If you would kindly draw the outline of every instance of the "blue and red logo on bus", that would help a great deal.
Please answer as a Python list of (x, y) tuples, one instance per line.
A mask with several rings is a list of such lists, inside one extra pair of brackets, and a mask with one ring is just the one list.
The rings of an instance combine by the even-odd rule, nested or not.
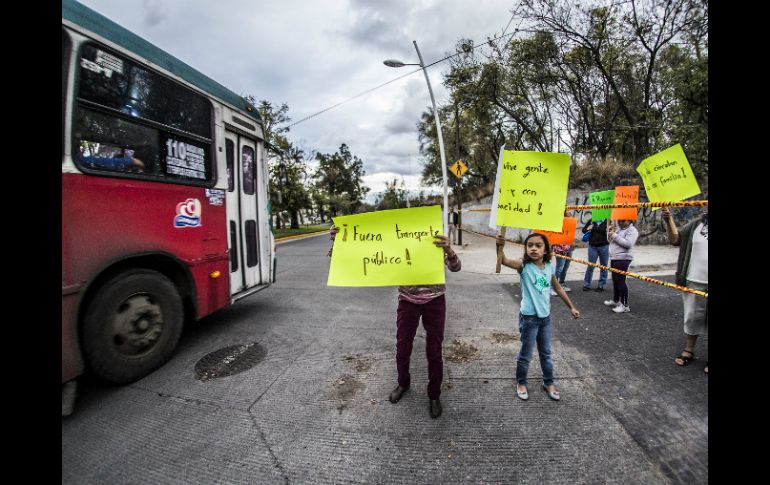
[(191, 227), (201, 227), (201, 202), (196, 198), (189, 198), (185, 201), (177, 204), (176, 211), (176, 215), (174, 218), (174, 227), (178, 228)]

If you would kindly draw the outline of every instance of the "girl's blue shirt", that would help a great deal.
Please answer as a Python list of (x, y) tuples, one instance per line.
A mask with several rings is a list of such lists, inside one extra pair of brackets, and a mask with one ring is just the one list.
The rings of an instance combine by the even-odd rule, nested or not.
[(535, 263), (525, 263), (520, 273), (520, 277), (522, 292), (522, 296), (521, 313), (525, 315), (535, 315), (541, 318), (546, 317), (550, 315), (550, 294), (552, 277), (554, 276), (554, 267), (552, 263), (548, 261), (541, 270)]

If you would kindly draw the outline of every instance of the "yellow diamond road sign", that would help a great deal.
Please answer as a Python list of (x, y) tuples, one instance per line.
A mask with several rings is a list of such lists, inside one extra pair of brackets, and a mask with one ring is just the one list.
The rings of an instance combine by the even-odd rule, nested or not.
[(450, 170), (456, 177), (461, 178), (468, 171), (468, 167), (464, 164), (462, 160), (457, 160), (454, 164), (450, 166)]

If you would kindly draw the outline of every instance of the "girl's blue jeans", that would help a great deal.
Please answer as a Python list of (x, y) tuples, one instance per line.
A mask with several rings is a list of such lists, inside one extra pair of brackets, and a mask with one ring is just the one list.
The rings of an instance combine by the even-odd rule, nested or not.
[(542, 318), (532, 315), (519, 314), (519, 327), (521, 342), (521, 348), (517, 360), (516, 377), (517, 383), (526, 386), (528, 385), (527, 377), (529, 364), (532, 358), (535, 345), (537, 346), (541, 367), (543, 374), (543, 381), (545, 385), (549, 386), (554, 383), (554, 371), (551, 353), (551, 336), (552, 330), (550, 316)]

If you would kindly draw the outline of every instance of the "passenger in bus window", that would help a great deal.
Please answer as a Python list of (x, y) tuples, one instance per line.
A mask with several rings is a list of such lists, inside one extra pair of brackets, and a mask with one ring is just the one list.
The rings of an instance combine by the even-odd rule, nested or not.
[(134, 168), (142, 171), (145, 167), (144, 162), (138, 158), (134, 157), (134, 150), (130, 149), (125, 149), (105, 144), (86, 142), (81, 142), (81, 149), (79, 155), (79, 161), (85, 165), (91, 168), (110, 170), (128, 170)]

